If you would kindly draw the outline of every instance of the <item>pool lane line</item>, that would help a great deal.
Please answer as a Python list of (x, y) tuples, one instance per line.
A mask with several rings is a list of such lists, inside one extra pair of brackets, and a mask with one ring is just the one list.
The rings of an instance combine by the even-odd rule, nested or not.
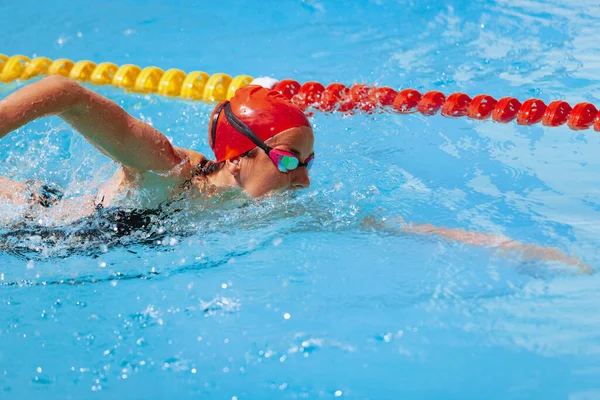
[[(504, 97), (498, 100), (488, 94), (481, 94), (471, 98), (467, 94), (456, 92), (447, 96), (438, 91), (419, 92), (410, 88), (397, 91), (388, 87), (379, 87), (357, 84), (348, 87), (340, 83), (335, 83), (325, 86), (317, 82), (300, 83), (292, 78), (276, 82), (272, 89), (282, 94), (308, 113), (313, 110), (349, 114), (360, 112), (370, 113), (383, 111), (405, 114), (418, 112), (429, 117), (440, 112), (443, 116), (453, 118), (465, 116), (477, 120), (490, 119), (501, 124), (515, 121), (520, 125), (533, 125), (541, 122), (543, 126), (554, 127), (566, 124), (571, 130), (584, 130), (593, 126), (595, 131), (600, 131), (600, 113), (593, 104), (586, 102), (579, 103), (572, 107), (564, 100), (555, 100), (546, 105), (541, 99), (529, 98), (522, 103), (514, 97)], [(42, 75), (61, 75), (82, 82), (87, 82), (99, 85), (112, 85), (132, 92), (148, 94), (152, 93), (189, 100), (216, 102), (232, 98), (236, 90), (251, 83), (255, 79), (248, 75), (231, 76), (224, 73), (208, 74), (202, 71), (185, 72), (179, 69), (166, 70), (153, 66), (142, 68), (132, 64), (118, 65), (108, 62), (96, 64), (86, 60), (74, 62), (65, 58), (54, 60), (44, 57), (31, 58), (21, 55), (9, 57), (0, 53), (0, 82), (7, 83), (17, 80), (26, 80)]]

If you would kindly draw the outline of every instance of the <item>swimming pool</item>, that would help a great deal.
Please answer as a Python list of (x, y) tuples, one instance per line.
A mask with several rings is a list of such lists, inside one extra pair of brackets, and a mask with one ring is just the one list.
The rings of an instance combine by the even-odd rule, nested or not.
[[(0, 253), (0, 398), (338, 398), (493, 398), (600, 399), (600, 319), (595, 315), (600, 295), (598, 275), (580, 275), (565, 266), (504, 257), (492, 251), (433, 238), (378, 230), (364, 224), (365, 219), (390, 220), (400, 215), (407, 221), (504, 234), (524, 242), (557, 247), (598, 268), (600, 200), (600, 138), (596, 133), (431, 117), (378, 114), (350, 116), (315, 114), (316, 156), (311, 188), (300, 195), (224, 210), (210, 210), (197, 217), (189, 209), (167, 221), (159, 244), (147, 245), (129, 238), (90, 242), (25, 234), (12, 225), (0, 227), (1, 242), (11, 244)], [(143, 65), (307, 80), (375, 83), (396, 88), (434, 89), (548, 100), (589, 101), (599, 105), (597, 71), (600, 55), (594, 36), (600, 10), (594, 1), (529, 1), (329, 2), (309, 1), (218, 4), (183, 2), (95, 2), (84, 9), (54, 1), (42, 3), (30, 1), (0, 5), (5, 37), (0, 52)], [(115, 167), (58, 119), (42, 119), (0, 141), (0, 174), (19, 179), (33, 178), (59, 183), (73, 197), (109, 175)], [(110, 87), (95, 87), (136, 116), (150, 122), (182, 146), (209, 153), (205, 128), (212, 105), (126, 93)], [(0, 98), (21, 85), (0, 85)]]

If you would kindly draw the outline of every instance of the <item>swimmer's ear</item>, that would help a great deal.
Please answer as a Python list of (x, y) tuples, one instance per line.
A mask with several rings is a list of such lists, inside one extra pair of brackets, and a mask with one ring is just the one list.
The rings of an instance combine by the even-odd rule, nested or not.
[(240, 157), (236, 157), (225, 161), (225, 165), (228, 170), (231, 174), (235, 176), (239, 175), (240, 171)]

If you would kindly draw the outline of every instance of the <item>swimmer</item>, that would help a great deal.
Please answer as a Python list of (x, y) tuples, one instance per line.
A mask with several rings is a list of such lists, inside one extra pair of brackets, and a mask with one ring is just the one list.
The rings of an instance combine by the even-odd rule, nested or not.
[[(219, 192), (235, 190), (243, 192), (254, 199), (273, 193), (307, 188), (310, 184), (309, 170), (314, 159), (314, 135), (309, 121), (301, 110), (280, 94), (258, 85), (250, 85), (239, 89), (231, 100), (219, 103), (211, 114), (209, 122), (209, 143), (216, 157), (214, 162), (195, 151), (174, 146), (163, 134), (148, 124), (133, 117), (115, 103), (67, 78), (57, 75), (48, 77), (20, 89), (0, 101), (0, 140), (12, 131), (38, 118), (54, 115), (66, 121), (93, 146), (118, 163), (120, 167), (113, 178), (100, 187), (96, 196), (79, 209), (80, 216), (93, 214), (96, 210), (111, 206), (120, 192), (142, 189), (160, 184), (171, 198), (186, 192), (191, 196), (209, 196)], [(591, 272), (590, 267), (556, 249), (523, 244), (502, 236), (426, 225), (407, 224), (402, 221), (393, 229), (414, 234), (433, 235), (449, 240), (520, 254), (525, 258), (560, 262), (577, 267), (583, 272)], [(16, 181), (0, 176), (0, 199), (17, 204), (34, 203), (43, 207), (51, 207), (71, 200), (62, 200), (59, 192), (50, 186)], [(365, 224), (372, 228), (388, 229), (389, 225), (383, 226), (368, 219)], [(272, 81), (264, 86), (272, 86)]]

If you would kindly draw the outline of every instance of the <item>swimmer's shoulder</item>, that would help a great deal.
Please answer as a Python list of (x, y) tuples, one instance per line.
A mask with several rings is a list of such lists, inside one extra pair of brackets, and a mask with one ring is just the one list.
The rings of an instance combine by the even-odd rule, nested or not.
[(176, 147), (175, 148), (175, 149), (182, 157), (187, 159), (189, 164), (193, 167), (201, 163), (206, 160), (207, 160), (206, 156), (198, 152), (193, 150)]
[[(168, 175), (161, 174), (164, 181), (172, 180), (178, 181), (190, 179), (196, 166), (200, 165), (207, 160), (206, 156), (196, 151), (173, 146), (174, 150), (178, 155), (182, 161), (177, 168), (173, 169)], [(139, 185), (144, 182), (149, 175), (154, 175), (151, 173), (141, 173), (123, 166), (122, 165), (115, 175), (115, 179), (119, 180), (120, 184), (119, 185), (134, 183)]]
[(177, 148), (176, 146), (175, 150), (179, 153), (180, 157), (186, 160), (184, 167), (179, 170), (180, 176), (184, 176), (187, 180), (192, 177), (199, 166), (201, 167), (209, 161), (206, 156), (196, 151), (182, 148)]

